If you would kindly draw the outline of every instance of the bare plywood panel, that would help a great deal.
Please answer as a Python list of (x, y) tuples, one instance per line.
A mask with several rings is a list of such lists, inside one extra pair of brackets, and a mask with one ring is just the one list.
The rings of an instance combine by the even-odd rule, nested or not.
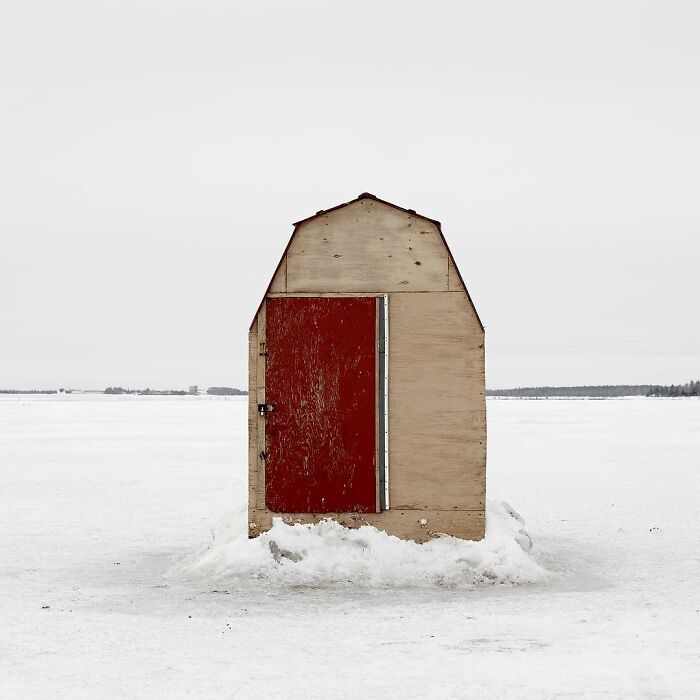
[(319, 216), (300, 225), (288, 249), (286, 266), (287, 292), (373, 292), (410, 291), (448, 291), (448, 254), (436, 225), (420, 217), (403, 212), (374, 200), (363, 199), (338, 210)]
[(264, 509), (250, 512), (250, 536), (256, 536), (270, 529), (273, 518), (280, 517), (288, 524), (296, 523), (311, 524), (319, 522), (325, 518), (332, 518), (348, 528), (357, 528), (367, 524), (374, 526), (398, 537), (422, 543), (443, 534), (447, 534), (464, 539), (478, 540), (484, 537), (485, 520), (483, 510), (470, 511), (406, 510), (393, 509), (377, 513), (332, 513), (320, 514), (298, 513), (281, 515)]
[(431, 294), (393, 294), (390, 298), (390, 411), (391, 507), (473, 510), (483, 509), (485, 493), (486, 425), (485, 409), (483, 335), (465, 294), (445, 293)]

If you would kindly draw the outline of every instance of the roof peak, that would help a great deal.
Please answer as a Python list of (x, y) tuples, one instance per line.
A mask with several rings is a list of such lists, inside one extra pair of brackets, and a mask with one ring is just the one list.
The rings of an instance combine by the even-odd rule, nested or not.
[(342, 208), (359, 201), (366, 199), (370, 199), (383, 204), (412, 215), (418, 216), (435, 224), (440, 229), (441, 225), (439, 221), (417, 213), (416, 210), (402, 207), (386, 200), (384, 200), (369, 192), (363, 192), (354, 199), (340, 204), (324, 210), (319, 210), (313, 215), (293, 223), (294, 227), (311, 220), (317, 217)]

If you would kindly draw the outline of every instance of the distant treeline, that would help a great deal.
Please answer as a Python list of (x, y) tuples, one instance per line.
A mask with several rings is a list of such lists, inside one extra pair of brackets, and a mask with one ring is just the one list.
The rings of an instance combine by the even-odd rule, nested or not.
[(609, 398), (628, 396), (664, 396), (673, 397), (700, 396), (700, 381), (691, 381), (682, 385), (602, 385), (559, 387), (530, 387), (509, 389), (487, 390), (487, 396), (529, 398), (574, 397)]
[(128, 389), (121, 387), (107, 387), (104, 392), (106, 394), (126, 394), (149, 395), (188, 395), (189, 392), (182, 390), (153, 390), (149, 388), (143, 389)]
[(56, 394), (58, 393), (58, 390), (22, 390), (4, 389), (0, 389), (0, 394)]
[[(150, 395), (174, 395), (176, 396), (189, 395), (190, 391), (178, 390), (153, 390), (149, 388), (143, 389), (129, 389), (118, 386), (116, 387), (107, 387), (103, 393), (112, 395), (125, 394)], [(247, 392), (236, 388), (226, 387), (210, 387), (206, 393), (210, 395), (219, 395), (230, 396), (247, 395)]]
[(700, 380), (695, 380), (682, 385), (669, 385), (671, 386), (654, 385), (650, 387), (647, 396), (664, 396), (677, 397), (700, 396)]
[(219, 395), (232, 396), (247, 395), (248, 392), (236, 388), (226, 387), (211, 387), (207, 390), (207, 394), (212, 395)]

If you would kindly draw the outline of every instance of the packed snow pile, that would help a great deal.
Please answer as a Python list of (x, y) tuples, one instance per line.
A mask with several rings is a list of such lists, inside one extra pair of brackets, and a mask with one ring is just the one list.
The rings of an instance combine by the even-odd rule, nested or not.
[(444, 535), (424, 544), (402, 540), (368, 525), (350, 530), (329, 519), (315, 525), (287, 525), (278, 517), (269, 531), (254, 539), (247, 538), (245, 511), (240, 509), (223, 521), (213, 533), (214, 541), (207, 550), (182, 561), (168, 573), (173, 576), (202, 577), (230, 584), (252, 579), (262, 579), (289, 586), (327, 587), (347, 584), (360, 587), (473, 587), (480, 584), (514, 584), (538, 582), (547, 579), (547, 573), (531, 556), (532, 541), (523, 528), (523, 519), (506, 502), (488, 501), (486, 517), (486, 538), (481, 541), (465, 541)]

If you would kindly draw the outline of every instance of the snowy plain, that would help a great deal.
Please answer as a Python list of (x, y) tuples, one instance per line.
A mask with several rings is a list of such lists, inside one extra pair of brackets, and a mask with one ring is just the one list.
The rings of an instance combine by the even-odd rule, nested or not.
[[(226, 534), (239, 519), (246, 494), (246, 399), (74, 395), (37, 397), (0, 396), (0, 698), (191, 697), (214, 698), (340, 698), (384, 696), (414, 698), (697, 698), (700, 692), (700, 400), (646, 399), (559, 401), (489, 400), (488, 496), (508, 501), (525, 517), (536, 563), (549, 572), (545, 579), (520, 584), (407, 578), (402, 586), (380, 578), (365, 585), (326, 577), (311, 583), (278, 576), (256, 577), (231, 568), (215, 553), (201, 554), (212, 541), (212, 530)], [(192, 566), (208, 556), (224, 566)]]

